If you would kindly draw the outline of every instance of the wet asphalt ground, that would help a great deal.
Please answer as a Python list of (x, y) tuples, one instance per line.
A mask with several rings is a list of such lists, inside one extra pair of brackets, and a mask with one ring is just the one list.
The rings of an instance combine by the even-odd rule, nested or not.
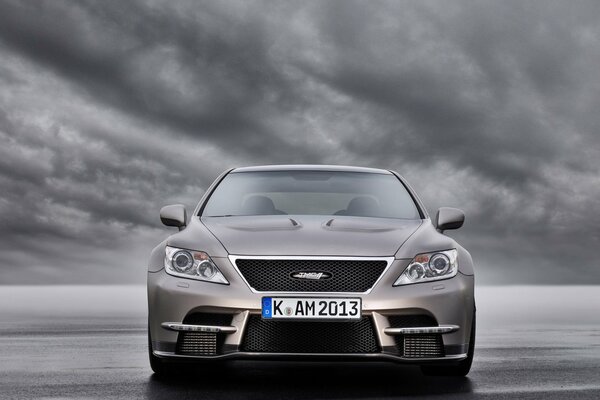
[(113, 399), (284, 399), (441, 398), (449, 398), (600, 399), (600, 322), (597, 315), (600, 293), (597, 287), (561, 288), (495, 287), (478, 289), (478, 332), (475, 362), (468, 378), (435, 378), (422, 376), (418, 368), (385, 363), (294, 363), (237, 361), (217, 368), (183, 371), (180, 377), (161, 379), (154, 376), (148, 365), (144, 289), (140, 287), (0, 287), (0, 399), (81, 399), (90, 398)]

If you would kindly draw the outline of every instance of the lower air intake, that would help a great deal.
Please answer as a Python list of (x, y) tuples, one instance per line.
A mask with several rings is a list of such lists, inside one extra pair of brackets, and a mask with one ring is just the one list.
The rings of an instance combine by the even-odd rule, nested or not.
[(217, 333), (199, 332), (179, 332), (176, 348), (176, 354), (184, 355), (205, 356), (217, 355)]
[(280, 353), (312, 353), (316, 354), (335, 353), (352, 353), (356, 354), (365, 353), (375, 353), (380, 351), (376, 338), (372, 322), (369, 317), (364, 317), (357, 321), (283, 321), (263, 320), (260, 315), (251, 315), (248, 322), (247, 329), (242, 345), (242, 351), (251, 352)]
[(430, 335), (403, 335), (403, 357), (408, 358), (421, 358), (444, 357), (444, 349), (441, 335), (437, 334)]
[[(222, 347), (225, 339), (225, 335), (221, 333), (201, 332), (191, 331), (187, 332), (179, 332), (176, 347), (176, 354), (196, 356), (213, 356), (221, 353)], [(184, 319), (182, 323), (192, 325), (225, 326), (231, 325), (233, 314), (203, 313), (205, 312), (194, 312), (189, 314)]]
[[(443, 357), (445, 353), (443, 342), (442, 335), (438, 334), (421, 334), (417, 335), (398, 335), (394, 337), (398, 353), (402, 356), (408, 358), (428, 358)], [(437, 322), (433, 317), (426, 315), (396, 315), (387, 317), (391, 327), (397, 328), (412, 327), (429, 327), (438, 326)]]

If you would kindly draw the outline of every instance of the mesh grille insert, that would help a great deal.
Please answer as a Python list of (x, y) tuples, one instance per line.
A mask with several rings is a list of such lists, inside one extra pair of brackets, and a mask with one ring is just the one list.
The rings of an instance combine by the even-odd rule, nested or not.
[[(236, 259), (236, 266), (252, 288), (257, 291), (294, 292), (365, 292), (373, 286), (386, 268), (387, 262), (383, 260), (312, 260), (248, 259)], [(298, 272), (324, 272), (330, 274), (327, 279), (314, 280), (293, 278), (292, 274)]]
[(242, 351), (253, 352), (294, 353), (375, 353), (380, 351), (375, 335), (372, 322), (369, 317), (364, 317), (357, 321), (281, 321), (263, 320), (260, 315), (250, 315), (246, 332), (242, 345)]

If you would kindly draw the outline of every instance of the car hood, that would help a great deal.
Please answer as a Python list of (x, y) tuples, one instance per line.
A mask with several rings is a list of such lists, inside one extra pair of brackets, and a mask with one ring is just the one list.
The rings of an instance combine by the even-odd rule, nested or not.
[(378, 218), (336, 216), (275, 215), (270, 216), (204, 217), (200, 220), (223, 245), (229, 254), (238, 255), (345, 256), (393, 256), (399, 248), (415, 231), (422, 224), (421, 220), (384, 219)]

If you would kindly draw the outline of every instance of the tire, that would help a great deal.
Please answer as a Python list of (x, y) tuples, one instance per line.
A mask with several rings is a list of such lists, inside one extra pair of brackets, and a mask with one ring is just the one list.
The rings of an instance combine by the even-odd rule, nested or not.
[(153, 354), (152, 345), (149, 326), (148, 329), (148, 348), (149, 360), (150, 366), (152, 370), (156, 375), (165, 376), (171, 375), (175, 369), (175, 365), (171, 363), (168, 363), (159, 357), (158, 357)]
[(476, 331), (476, 314), (474, 309), (468, 351), (466, 359), (462, 360), (456, 364), (448, 365), (427, 365), (421, 366), (421, 370), (424, 375), (433, 376), (466, 376), (469, 372), (471, 368), (474, 356), (474, 352)]

